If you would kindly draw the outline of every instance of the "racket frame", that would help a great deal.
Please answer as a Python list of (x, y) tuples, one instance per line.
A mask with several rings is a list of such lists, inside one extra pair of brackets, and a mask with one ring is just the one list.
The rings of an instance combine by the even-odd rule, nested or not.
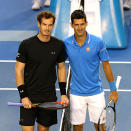
[[(116, 106), (115, 108), (116, 104), (114, 102), (112, 107), (111, 104), (110, 106), (111, 100), (102, 111), (98, 121), (98, 126), (97, 127), (98, 131), (100, 131), (100, 124), (101, 126), (100, 121), (101, 119), (100, 118), (102, 115), (103, 111), (107, 109), (107, 108), (111, 108), (113, 110), (114, 116), (114, 120), (112, 128), (110, 131), (114, 131), (116, 124)], [(105, 124), (105, 123), (104, 122), (104, 124)]]
[[(36, 107), (50, 109), (63, 109), (69, 106), (68, 105), (68, 104), (64, 102), (46, 102), (42, 103), (38, 103), (32, 104), (32, 107), (35, 108)], [(50, 103), (55, 104), (53, 103), (58, 104), (62, 106), (57, 108), (57, 107), (54, 108), (53, 106), (51, 107), (52, 106), (48, 107), (44, 107), (43, 105), (43, 107), (40, 105), (44, 104), (48, 104), (46, 103), (52, 104)], [(20, 103), (8, 102), (8, 106), (19, 106), (19, 107), (23, 106), (22, 103)]]

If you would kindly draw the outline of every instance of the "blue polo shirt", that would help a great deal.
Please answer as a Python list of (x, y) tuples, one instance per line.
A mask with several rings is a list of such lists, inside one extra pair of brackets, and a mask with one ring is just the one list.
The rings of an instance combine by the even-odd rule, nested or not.
[(98, 94), (102, 92), (103, 92), (102, 83), (99, 77), (99, 69), (100, 61), (108, 61), (109, 59), (108, 53), (106, 49), (105, 45), (102, 39), (93, 35), (87, 33), (87, 37), (84, 43), (80, 48), (79, 44), (76, 42), (75, 37), (74, 35), (73, 35), (64, 40), (67, 56), (69, 60), (71, 68), (72, 76), (71, 84), (71, 88), (70, 93), (75, 95), (84, 96), (90, 96)]

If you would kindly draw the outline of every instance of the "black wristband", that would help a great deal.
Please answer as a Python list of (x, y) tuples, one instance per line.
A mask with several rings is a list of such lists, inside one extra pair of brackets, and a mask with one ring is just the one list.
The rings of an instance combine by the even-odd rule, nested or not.
[(21, 85), (17, 87), (17, 88), (19, 92), (20, 97), (21, 99), (27, 97), (28, 96), (25, 88), (26, 88), (25, 85)]
[(66, 82), (59, 82), (59, 86), (61, 94), (62, 95), (66, 95)]

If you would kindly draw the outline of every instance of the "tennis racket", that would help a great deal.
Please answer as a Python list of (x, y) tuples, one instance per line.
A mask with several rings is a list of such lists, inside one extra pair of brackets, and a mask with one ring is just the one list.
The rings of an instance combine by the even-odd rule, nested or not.
[[(70, 122), (70, 106), (67, 107), (69, 108), (64, 109), (62, 112), (61, 120), (60, 125), (59, 131), (71, 131), (71, 128), (72, 126)], [(71, 68), (69, 63), (68, 67), (68, 71), (67, 75), (68, 73), (67, 77), (66, 92), (68, 98), (70, 99), (69, 94), (70, 94), (70, 90), (71, 76)]]
[(98, 123), (98, 131), (103, 131), (102, 129), (103, 127), (104, 131), (114, 131), (114, 129), (116, 125), (116, 114), (115, 103), (111, 101), (110, 101), (103, 110), (99, 118)]
[[(98, 131), (104, 131), (102, 130), (107, 131), (114, 131), (114, 129), (116, 125), (116, 114), (115, 103), (112, 101), (110, 101), (103, 110), (99, 118), (98, 123)], [(120, 82), (122, 78), (121, 76), (117, 76), (116, 87), (118, 90)], [(105, 129), (102, 129), (103, 128)]]
[[(52, 110), (63, 109), (69, 106), (68, 105), (67, 103), (59, 102), (43, 102), (45, 103), (32, 104), (32, 107), (36, 107), (48, 109)], [(8, 106), (23, 106), (22, 103), (18, 103), (8, 102)]]

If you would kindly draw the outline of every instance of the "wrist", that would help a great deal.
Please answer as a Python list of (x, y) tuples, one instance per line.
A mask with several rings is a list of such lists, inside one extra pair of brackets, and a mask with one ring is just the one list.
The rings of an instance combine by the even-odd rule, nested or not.
[(117, 89), (114, 81), (110, 82), (109, 81), (109, 86), (111, 91), (116, 91)]
[(26, 89), (26, 86), (24, 84), (17, 87), (17, 88), (19, 92), (20, 98), (22, 99), (28, 97)]
[(62, 95), (66, 95), (66, 82), (59, 82), (59, 86), (61, 94)]

